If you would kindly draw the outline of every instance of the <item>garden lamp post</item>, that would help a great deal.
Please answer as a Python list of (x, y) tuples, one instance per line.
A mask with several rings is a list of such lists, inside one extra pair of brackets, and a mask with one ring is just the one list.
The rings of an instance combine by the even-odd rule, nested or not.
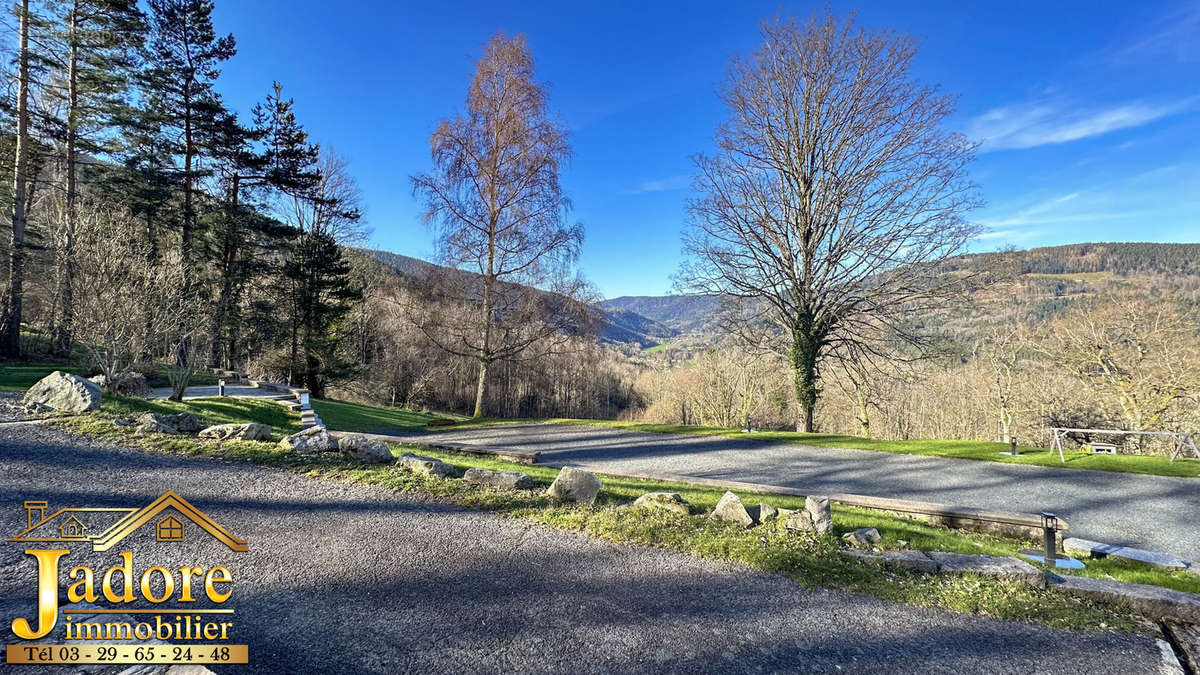
[(1058, 520), (1056, 514), (1048, 512), (1041, 512), (1041, 518), (1044, 540), (1044, 562), (1049, 565), (1054, 566), (1057, 560), (1056, 545), (1056, 534), (1058, 526)]

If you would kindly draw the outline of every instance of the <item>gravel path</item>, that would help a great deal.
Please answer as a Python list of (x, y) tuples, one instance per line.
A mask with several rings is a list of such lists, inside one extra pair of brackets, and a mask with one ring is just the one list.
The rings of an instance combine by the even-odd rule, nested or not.
[(19, 392), (0, 392), (0, 423), (25, 420), (27, 416), (20, 404), (23, 393)]
[(799, 488), (815, 493), (836, 492), (937, 502), (955, 505), (1033, 513), (1052, 510), (1070, 522), (1071, 535), (1109, 543), (1142, 547), (1200, 562), (1200, 479), (1177, 478), (1008, 464), (738, 440), (729, 438), (647, 433), (577, 425), (497, 425), (410, 436), (417, 442), (453, 443), (542, 452), (541, 462), (556, 464), (574, 463), (742, 481)]
[[(64, 506), (137, 506), (173, 489), (251, 545), (249, 552), (235, 555), (200, 532), (183, 543), (158, 543), (140, 531), (127, 540), (136, 552), (135, 566), (228, 563), (234, 574), (235, 642), (250, 644), (252, 664), (245, 672), (467, 672), (508, 673), (737, 672), (1108, 673), (1155, 672), (1161, 659), (1155, 641), (1145, 636), (1069, 632), (888, 603), (840, 591), (807, 592), (784, 578), (649, 548), (619, 545), (360, 485), (323, 481), (267, 468), (212, 460), (175, 458), (97, 443), (50, 427), (0, 428), (0, 529), (14, 533), (26, 526), (22, 500), (47, 499), (52, 509)], [(0, 560), (0, 608), (4, 620), (33, 613), (33, 566), (19, 545), (5, 542)], [(68, 561), (110, 566), (114, 555), (74, 551)]]

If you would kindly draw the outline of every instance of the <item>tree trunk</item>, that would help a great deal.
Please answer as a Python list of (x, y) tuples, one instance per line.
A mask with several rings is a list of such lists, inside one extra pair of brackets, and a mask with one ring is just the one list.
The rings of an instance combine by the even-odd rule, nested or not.
[(0, 354), (12, 358), (20, 357), (20, 336), (23, 290), (24, 234), (26, 222), (26, 184), (28, 167), (29, 87), (29, 0), (22, 0), (19, 21), (19, 62), (17, 108), (17, 131), (15, 160), (11, 241), (8, 313), (0, 337)]
[(487, 360), (481, 358), (480, 363), (478, 379), (476, 390), (475, 403), (473, 418), (483, 418), (485, 409), (484, 404), (486, 394), (489, 365)]
[(856, 395), (858, 410), (860, 429), (860, 435), (865, 438), (870, 438), (870, 423), (867, 397), (862, 384), (856, 387)]
[(74, 302), (74, 240), (77, 227), (78, 200), (77, 183), (77, 155), (79, 108), (78, 93), (78, 62), (77, 13), (74, 8), (70, 14), (68, 72), (68, 104), (65, 146), (66, 182), (66, 225), (59, 256), (57, 281), (58, 285), (57, 296), (61, 305), (61, 313), (56, 324), (53, 338), (54, 350), (61, 355), (69, 356), (71, 351)]
[(476, 389), (476, 398), (473, 418), (482, 418), (485, 414), (485, 401), (488, 373), (491, 357), (491, 344), (493, 313), (493, 288), (495, 281), (495, 218), (489, 232), (487, 273), (484, 278), (483, 305), (483, 342), (479, 357), (480, 365), (479, 378)]
[(801, 418), (797, 421), (796, 430), (808, 433), (815, 432), (814, 413), (819, 394), (818, 382), (819, 376), (817, 367), (823, 338), (810, 326), (797, 326), (792, 332), (791, 365), (793, 369), (795, 392)]
[[(212, 342), (210, 357), (210, 366), (223, 367), (222, 354), (230, 354), (232, 349), (223, 338), (223, 334), (234, 285), (233, 277), (237, 261), (237, 250), (234, 231), (235, 223), (227, 223), (226, 235), (223, 242), (222, 261), (222, 281), (211, 324)], [(240, 184), (239, 176), (232, 177), (230, 218), (238, 218)]]

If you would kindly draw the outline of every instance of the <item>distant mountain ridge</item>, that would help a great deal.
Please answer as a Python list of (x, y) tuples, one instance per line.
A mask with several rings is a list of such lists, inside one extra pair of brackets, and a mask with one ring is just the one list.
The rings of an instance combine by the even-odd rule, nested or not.
[[(659, 345), (662, 341), (676, 336), (678, 331), (634, 312), (615, 307), (610, 309), (600, 302), (597, 307), (604, 319), (599, 338), (602, 342), (631, 345), (643, 349)], [(375, 249), (357, 249), (360, 253), (367, 255), (389, 267), (401, 276), (414, 277), (423, 277), (431, 272), (442, 268), (442, 266), (417, 258)]]
[[(1070, 303), (1072, 294), (1086, 293), (1091, 284), (1060, 288), (1064, 282), (1054, 280), (1055, 275), (1106, 273), (1118, 277), (1144, 277), (1158, 275), (1177, 277), (1200, 277), (1200, 243), (1157, 243), (1141, 242), (1125, 243), (1097, 242), (1044, 247), (1003, 253), (966, 253), (947, 262), (949, 271), (978, 268), (990, 264), (996, 256), (1009, 255), (1014, 258), (1017, 274), (1033, 279), (1042, 278), (1044, 284), (1058, 284), (1046, 293), (1055, 297), (1028, 298), (1028, 311), (1040, 320), (1060, 313)], [(633, 345), (647, 348), (688, 335), (701, 336), (713, 333), (721, 297), (714, 295), (663, 295), (659, 296), (625, 296), (604, 300), (596, 304), (606, 320), (600, 338), (604, 342)], [(419, 259), (383, 251), (363, 250), (400, 273), (413, 276), (438, 268), (435, 264)]]

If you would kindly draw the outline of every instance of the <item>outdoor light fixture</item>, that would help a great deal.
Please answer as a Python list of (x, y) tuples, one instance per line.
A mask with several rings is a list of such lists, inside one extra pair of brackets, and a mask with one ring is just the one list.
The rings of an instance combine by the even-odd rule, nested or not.
[(1059, 521), (1056, 513), (1042, 512), (1040, 514), (1044, 545), (1042, 550), (1020, 550), (1021, 555), (1043, 563), (1051, 567), (1066, 569), (1079, 569), (1085, 567), (1082, 562), (1067, 556), (1061, 556), (1057, 554), (1057, 532), (1059, 528)]
[(1056, 534), (1058, 526), (1058, 520), (1056, 514), (1048, 512), (1041, 512), (1041, 517), (1044, 540), (1044, 560), (1047, 564), (1051, 564), (1057, 560), (1056, 543)]

